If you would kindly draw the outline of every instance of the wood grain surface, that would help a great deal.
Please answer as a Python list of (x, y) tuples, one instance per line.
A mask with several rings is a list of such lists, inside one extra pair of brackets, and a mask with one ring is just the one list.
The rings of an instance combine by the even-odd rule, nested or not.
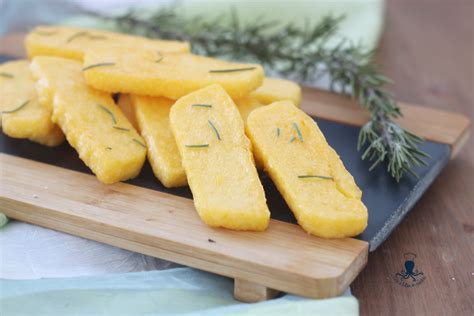
[[(350, 238), (328, 240), (309, 235), (297, 225), (272, 219), (266, 232), (241, 232), (209, 227), (201, 221), (195, 210), (192, 200), (174, 195), (125, 183), (105, 185), (96, 180), (95, 176), (1, 153), (0, 202), (3, 212), (10, 217), (116, 246), (237, 279), (235, 291), (253, 289), (253, 295), (238, 295), (239, 300), (254, 301), (271, 296), (271, 292), (264, 287), (314, 298), (322, 298), (340, 295), (348, 287), (365, 265), (367, 260), (368, 242)], [(260, 285), (255, 287), (252, 283)]]
[[(471, 315), (474, 309), (474, 142), (472, 136), (467, 143), (410, 213), (379, 249), (370, 255), (368, 266), (352, 284), (353, 294), (358, 298), (362, 315)], [(453, 111), (473, 118), (474, 96), (474, 2), (470, 0), (388, 0), (386, 25), (375, 60), (396, 83), (390, 88), (403, 103), (428, 104), (441, 110)], [(392, 280), (393, 275), (402, 269), (406, 252), (417, 253), (416, 268), (425, 272), (426, 281), (412, 288), (403, 288)], [(18, 55), (22, 53), (22, 34), (0, 39), (0, 51), (4, 54)]]
[[(375, 252), (370, 254), (368, 265), (352, 285), (353, 294), (358, 298), (362, 315), (472, 315), (474, 310), (474, 143), (472, 138), (451, 162), (404, 220), (390, 236)], [(474, 101), (474, 2), (470, 0), (446, 0), (440, 1), (408, 0), (396, 0), (387, 2), (386, 28), (381, 40), (376, 59), (387, 75), (395, 80), (392, 90), (400, 101), (433, 106), (440, 109), (454, 111), (473, 118)], [(402, 270), (406, 251), (417, 253), (416, 268), (426, 273), (426, 281), (412, 288), (403, 288), (392, 280), (393, 274)]]

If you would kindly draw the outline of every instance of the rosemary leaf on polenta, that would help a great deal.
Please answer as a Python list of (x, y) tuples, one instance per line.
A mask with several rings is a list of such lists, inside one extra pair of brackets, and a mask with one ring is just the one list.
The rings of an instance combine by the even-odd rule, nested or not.
[(155, 62), (158, 63), (160, 63), (163, 59), (164, 58), (162, 54), (159, 52), (158, 53), (159, 56)]
[(66, 43), (69, 43), (75, 39), (81, 37), (85, 36), (89, 33), (85, 31), (81, 31), (76, 33), (75, 33), (69, 37), (67, 38)]
[(98, 40), (107, 39), (107, 37), (102, 35), (90, 35), (87, 37), (93, 40)]
[(27, 100), (17, 107), (11, 110), (8, 110), (2, 111), (2, 114), (8, 114), (16, 112), (20, 110), (26, 106), (30, 101), (31, 100)]
[(214, 70), (210, 70), (209, 73), (230, 73), (235, 72), (248, 71), (256, 69), (256, 67), (248, 67), (246, 68), (242, 68), (228, 69)]
[(146, 148), (146, 145), (142, 143), (142, 142), (135, 138), (133, 138), (133, 141), (139, 145), (145, 148)]
[(213, 130), (215, 133), (218, 140), (222, 140), (218, 131), (214, 124), (213, 125), (212, 121), (208, 120), (208, 122), (210, 126)]
[(212, 105), (208, 104), (193, 104), (192, 107), (199, 107), (212, 108)]
[(334, 180), (333, 177), (317, 175), (300, 175), (297, 177), (301, 179), (308, 178), (317, 178), (327, 180)]
[(130, 129), (128, 128), (116, 126), (113, 126), (113, 128), (118, 130), (125, 131), (130, 131)]
[(276, 128), (276, 133), (277, 137), (279, 137), (281, 133), (281, 132), (280, 128)]
[(93, 68), (107, 66), (111, 66), (115, 65), (115, 63), (109, 62), (102, 62), (104, 63), (99, 63), (90, 65), (83, 68), (82, 67), (82, 71), (85, 71)]
[(202, 148), (209, 147), (209, 144), (191, 144), (189, 145), (185, 145), (185, 147), (192, 148)]
[(303, 137), (301, 132), (297, 123), (293, 122), (293, 126), (297, 132), (299, 140), (302, 142), (303, 142)]
[(106, 107), (100, 104), (97, 105), (105, 112), (110, 115), (110, 116), (114, 125), (115, 124), (117, 123), (115, 116), (111, 110), (110, 110)]
[(289, 142), (292, 143), (296, 140), (296, 138), (294, 135), (290, 140)]
[(14, 75), (10, 73), (4, 72), (0, 72), (0, 76), (6, 78), (14, 78)]

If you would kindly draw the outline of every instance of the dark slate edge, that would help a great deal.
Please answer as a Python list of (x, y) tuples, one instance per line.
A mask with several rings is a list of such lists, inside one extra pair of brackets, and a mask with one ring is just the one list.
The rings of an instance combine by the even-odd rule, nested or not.
[[(373, 252), (388, 238), (391, 233), (399, 224), (416, 203), (427, 190), (448, 163), (450, 159), (449, 155), (442, 160), (440, 160), (435, 164), (434, 164), (430, 170), (415, 186), (411, 192), (411, 194), (407, 196), (403, 202), (384, 224), (384, 225), (369, 242), (369, 252)], [(449, 145), (444, 145), (448, 148), (448, 152), (450, 152)]]

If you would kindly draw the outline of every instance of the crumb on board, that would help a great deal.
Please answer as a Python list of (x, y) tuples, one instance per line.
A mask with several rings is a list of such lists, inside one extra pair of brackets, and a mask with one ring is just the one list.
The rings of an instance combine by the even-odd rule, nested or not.
[(209, 238), (208, 241), (208, 242), (213, 243), (217, 242), (215, 241), (214, 240)]

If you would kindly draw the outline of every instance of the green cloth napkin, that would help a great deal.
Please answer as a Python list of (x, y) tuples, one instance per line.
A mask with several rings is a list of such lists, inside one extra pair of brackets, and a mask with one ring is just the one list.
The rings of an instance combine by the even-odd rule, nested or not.
[(345, 296), (331, 299), (313, 300), (290, 295), (286, 295), (272, 300), (253, 304), (243, 304), (233, 299), (233, 283), (231, 279), (189, 268), (178, 268), (170, 270), (109, 275), (92, 277), (45, 279), (20, 281), (8, 280), (0, 280), (0, 315), (39, 315), (57, 316), (73, 315), (77, 316), (96, 315), (234, 315), (358, 315), (358, 301), (352, 296)]

